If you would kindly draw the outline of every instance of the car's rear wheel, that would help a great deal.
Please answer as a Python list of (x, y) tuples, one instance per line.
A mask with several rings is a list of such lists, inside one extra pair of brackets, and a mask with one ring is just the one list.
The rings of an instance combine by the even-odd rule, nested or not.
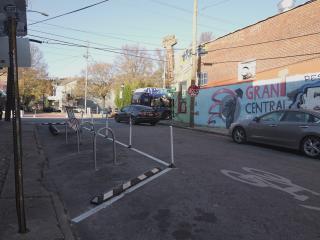
[(246, 141), (246, 135), (245, 130), (241, 127), (235, 127), (235, 128), (232, 133), (232, 137), (235, 142), (239, 144), (245, 143)]
[(308, 136), (304, 138), (301, 145), (301, 150), (302, 148), (303, 153), (309, 157), (315, 158), (319, 158), (320, 156), (320, 138), (315, 136)]

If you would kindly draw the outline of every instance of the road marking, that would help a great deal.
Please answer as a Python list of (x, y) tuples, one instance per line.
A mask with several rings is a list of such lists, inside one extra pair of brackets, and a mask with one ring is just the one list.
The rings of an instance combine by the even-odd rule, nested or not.
[(172, 170), (171, 168), (167, 168), (159, 173), (136, 185), (131, 188), (130, 188), (121, 194), (115, 197), (110, 200), (103, 203), (80, 215), (79, 216), (72, 219), (71, 221), (75, 223), (78, 223), (97, 213), (101, 210), (106, 208), (122, 198), (127, 194), (128, 194), (138, 189), (146, 184), (163, 175), (167, 173)]
[(320, 211), (320, 207), (316, 207), (307, 205), (299, 205), (305, 208), (317, 211)]
[[(120, 145), (129, 149), (130, 150), (131, 150), (138, 153), (151, 159), (152, 160), (157, 162), (168, 167), (169, 165), (170, 167), (170, 164), (151, 155), (135, 148), (128, 148), (130, 146), (128, 145), (123, 143), (117, 140), (115, 142)], [(100, 133), (98, 135), (108, 140), (113, 141), (113, 139), (111, 138), (106, 138), (106, 136)], [(85, 127), (84, 127), (85, 129), (90, 131), (90, 129), (89, 129)]]
[[(311, 194), (315, 196), (320, 196), (320, 193), (311, 190), (295, 184), (290, 180), (286, 178), (272, 173), (257, 169), (244, 167), (242, 169), (247, 173), (242, 173), (230, 170), (221, 169), (221, 173), (233, 179), (234, 180), (258, 187), (264, 188), (268, 187), (279, 190), (285, 192), (289, 194), (297, 200), (301, 201), (305, 201), (309, 199), (309, 196), (301, 193), (302, 192)], [(313, 210), (319, 210), (320, 208), (311, 206), (303, 205), (299, 205)]]

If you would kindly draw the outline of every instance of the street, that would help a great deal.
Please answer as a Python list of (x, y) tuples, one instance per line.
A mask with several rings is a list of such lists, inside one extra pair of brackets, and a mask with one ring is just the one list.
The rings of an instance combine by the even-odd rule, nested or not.
[[(176, 168), (170, 169), (160, 162), (154, 161), (152, 157), (170, 163), (170, 132), (168, 126), (133, 125), (132, 150), (125, 147), (129, 140), (129, 125), (125, 123), (116, 123), (111, 119), (109, 125), (114, 130), (117, 140), (124, 145), (117, 144), (117, 157), (118, 165), (114, 166), (112, 162), (112, 143), (100, 137), (97, 144), (98, 148), (97, 156), (99, 170), (95, 172), (92, 157), (92, 144), (89, 131), (84, 132), (79, 154), (77, 153), (75, 133), (69, 136), (69, 145), (64, 142), (64, 127), (60, 127), (61, 133), (57, 136), (52, 136), (46, 126), (39, 126), (38, 131), (48, 162), (48, 170), (45, 174), (53, 191), (57, 191), (65, 207), (76, 234), (82, 239), (214, 239), (320, 239), (320, 193), (319, 178), (320, 162), (303, 156), (299, 153), (288, 150), (253, 144), (239, 145), (234, 143), (227, 137), (182, 129), (174, 127), (174, 157)], [(98, 207), (90, 203), (91, 199), (98, 194), (105, 193), (111, 189), (155, 167), (168, 170), (154, 179), (123, 195), (114, 201)], [(102, 119), (94, 122), (97, 129), (105, 125)], [(35, 120), (23, 120), (30, 123)], [(136, 149), (146, 154), (141, 155)]]

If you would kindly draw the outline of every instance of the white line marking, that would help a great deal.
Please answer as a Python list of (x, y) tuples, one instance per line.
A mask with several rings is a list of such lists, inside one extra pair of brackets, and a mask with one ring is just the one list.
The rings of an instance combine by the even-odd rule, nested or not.
[(121, 194), (113, 198), (86, 212), (82, 214), (77, 217), (72, 219), (72, 222), (77, 223), (78, 223), (93, 215), (103, 209), (111, 205), (115, 202), (119, 200), (125, 196), (125, 195), (130, 193), (134, 191), (148, 183), (159, 177), (168, 172), (172, 170), (171, 168), (167, 168), (158, 174), (151, 177), (144, 181), (139, 183), (131, 188), (130, 188)]
[(143, 174), (137, 177), (139, 178), (137, 179), (141, 180), (145, 179), (147, 176)]
[(307, 205), (299, 205), (301, 206), (308, 209), (313, 210), (320, 211), (320, 207), (316, 207)]
[(155, 168), (151, 171), (151, 172), (155, 174), (155, 173), (159, 172), (159, 169)]
[[(168, 167), (170, 164), (151, 155), (134, 148), (128, 148), (133, 151), (134, 151), (151, 159), (152, 160), (153, 160)], [(115, 142), (120, 145), (126, 147), (130, 146), (128, 145), (123, 143), (117, 140)], [(98, 135), (105, 138), (105, 136), (106, 135), (104, 135), (100, 133)], [(107, 139), (111, 141), (113, 141), (113, 139), (111, 138), (106, 138)], [(92, 130), (85, 127), (84, 128), (86, 129), (90, 131)]]
[(171, 165), (169, 164), (168, 163), (161, 160), (157, 158), (146, 153), (134, 148), (130, 148), (131, 150), (141, 154), (142, 155), (143, 155), (157, 162), (166, 166), (167, 166)]
[(131, 182), (130, 181), (123, 184), (123, 190), (124, 190), (130, 187), (131, 186)]
[(108, 192), (103, 195), (103, 199), (105, 199), (109, 198), (113, 196), (113, 190), (112, 190)]

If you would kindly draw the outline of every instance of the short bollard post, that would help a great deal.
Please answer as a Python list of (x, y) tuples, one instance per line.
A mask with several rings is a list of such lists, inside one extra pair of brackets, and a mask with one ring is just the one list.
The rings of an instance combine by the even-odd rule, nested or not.
[(109, 130), (108, 132), (109, 125), (109, 121), (108, 114), (106, 114), (106, 127), (105, 125), (106, 129), (105, 134), (106, 138), (108, 138), (108, 134)]
[(77, 142), (78, 154), (80, 151), (80, 134), (79, 129), (76, 131), (77, 135)]
[(175, 168), (174, 159), (174, 151), (173, 136), (173, 128), (172, 126), (168, 127), (170, 128), (170, 138), (171, 154), (171, 164), (168, 166), (171, 168)]
[(36, 118), (36, 110), (35, 108), (33, 118)]
[(129, 143), (128, 148), (131, 148), (132, 146), (132, 119), (130, 114), (129, 125)]
[(84, 112), (82, 110), (81, 113), (81, 125), (83, 122)]
[(95, 171), (99, 170), (97, 169), (96, 154), (97, 151), (96, 146), (96, 133), (97, 132), (93, 131), (93, 155), (94, 161)]
[(65, 137), (66, 145), (68, 142), (68, 124), (69, 123), (65, 122)]

